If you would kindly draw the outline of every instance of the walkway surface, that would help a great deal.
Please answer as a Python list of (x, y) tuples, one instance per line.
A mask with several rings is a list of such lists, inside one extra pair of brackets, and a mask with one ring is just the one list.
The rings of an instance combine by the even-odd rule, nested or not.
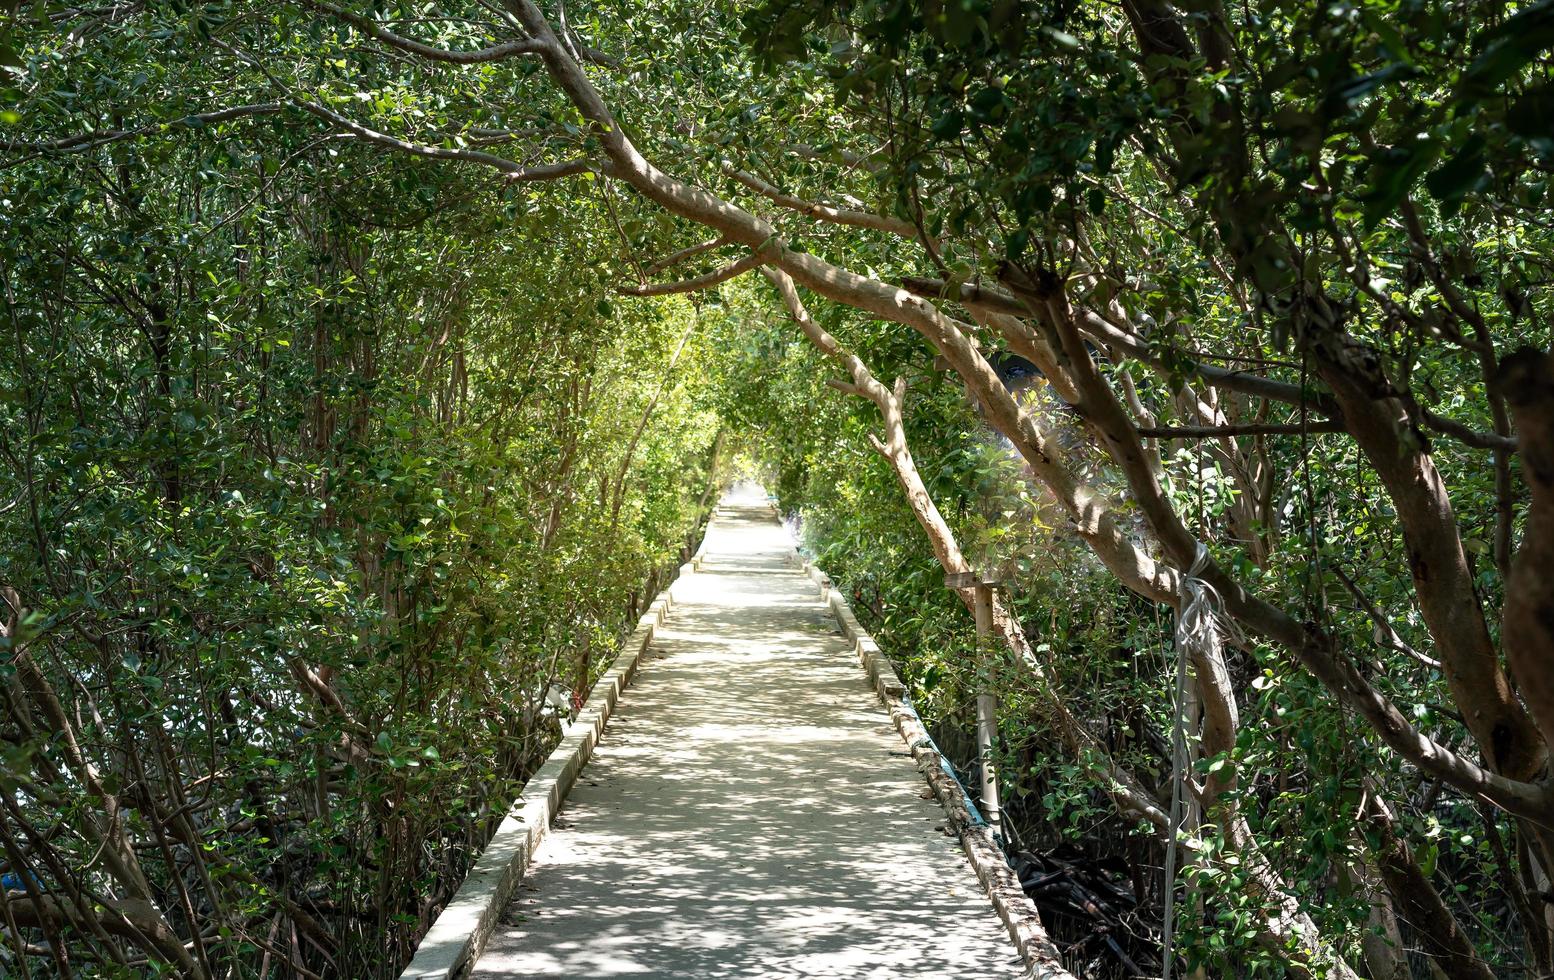
[(789, 538), (753, 487), (731, 492), (711, 524), (703, 569), (675, 586), (676, 604), (499, 926), (473, 976), (480, 978), (972, 978), (1020, 976), (1019, 958), (955, 841), (939, 829), (945, 820), (901, 741), (811, 582), (798, 568)]

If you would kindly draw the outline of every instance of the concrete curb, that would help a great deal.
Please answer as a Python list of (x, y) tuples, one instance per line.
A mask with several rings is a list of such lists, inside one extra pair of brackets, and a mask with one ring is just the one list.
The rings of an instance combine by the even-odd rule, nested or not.
[(576, 720), (565, 726), (563, 737), (544, 764), (530, 778), (453, 898), (439, 915), (421, 941), (412, 962), (401, 975), (401, 980), (455, 980), (466, 975), (483, 951), (513, 893), (602, 734), (620, 696), (634, 676), (639, 663), (674, 604), (672, 590), (694, 571), (694, 561), (681, 566), (679, 576), (655, 598), (605, 674), (593, 687)]
[(806, 559), (801, 566), (820, 591), (820, 598), (828, 605), (901, 736), (957, 834), (962, 849), (1026, 965), (1028, 980), (1076, 980), (1062, 964), (1060, 951), (1047, 934), (1034, 904), (1030, 901), (987, 826), (970, 818), (970, 804), (959, 782), (947, 775), (944, 762), (916, 714), (905, 701), (906, 688), (873, 638), (859, 624), (851, 608), (825, 572)]

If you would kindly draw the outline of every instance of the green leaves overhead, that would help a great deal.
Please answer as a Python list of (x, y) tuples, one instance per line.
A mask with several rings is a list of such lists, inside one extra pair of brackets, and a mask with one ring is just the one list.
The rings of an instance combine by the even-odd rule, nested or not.
[[(1518, 450), (1492, 371), (1505, 351), (1549, 341), (1550, 7), (1383, 1), (1123, 4), (1010, 0), (765, 0), (759, 3), (568, 3), (565, 39), (624, 133), (660, 169), (769, 221), (773, 256), (808, 256), (871, 281), (870, 311), (925, 310), (895, 288), (924, 293), (947, 316), (935, 350), (904, 325), (815, 300), (815, 319), (907, 392), (905, 430), (927, 488), (970, 553), (1001, 567), (1044, 672), (968, 665), (968, 622), (947, 594), (891, 471), (868, 451), (878, 416), (823, 384), (836, 369), (803, 344), (753, 276), (681, 296), (626, 299), (617, 287), (713, 276), (768, 232), (716, 239), (601, 162), (602, 140), (538, 58), (423, 59), (416, 44), (469, 53), (518, 37), (501, 9), (465, 3), (349, 5), (349, 13), (232, 2), (8, 11), (0, 107), (0, 269), (9, 341), (0, 347), (0, 582), (25, 608), (0, 665), (15, 680), (25, 644), (65, 713), (24, 685), (5, 721), (2, 781), (27, 820), (8, 820), (32, 875), (78, 875), (89, 902), (142, 889), (176, 943), (119, 949), (92, 930), (29, 934), (14, 954), (49, 970), (54, 949), (109, 971), (213, 959), (236, 974), (391, 976), (555, 731), (542, 694), (553, 680), (581, 688), (683, 543), (732, 447), (806, 520), (807, 541), (863, 597), (934, 721), (953, 731), (968, 692), (993, 682), (1005, 697), (1010, 785), (1039, 834), (1160, 863), (1107, 800), (1115, 760), (1165, 791), (1169, 614), (1121, 590), (1089, 548), (1091, 513), (1106, 507), (1137, 566), (1185, 565), (1182, 542), (1202, 539), (1229, 582), (1277, 612), (1225, 654), (1239, 730), (1194, 762), (1198, 776), (1238, 779), (1229, 801), (1247, 822), (1197, 828), (1191, 883), (1204, 898), (1185, 949), (1214, 976), (1280, 975), (1291, 949), (1270, 937), (1269, 894), (1286, 896), (1343, 957), (1359, 956), (1379, 902), (1360, 891), (1382, 846), (1361, 807), (1383, 799), (1439, 884), (1488, 964), (1519, 969), (1516, 888), (1536, 837), (1481, 847), (1479, 801), (1398, 758), (1399, 717), (1444, 751), (1480, 752), (1437, 626), (1480, 610), (1495, 703), (1516, 713), (1494, 619), (1524, 509)], [(1041, 430), (1022, 464), (937, 356), (962, 330)], [(1425, 615), (1415, 552), (1439, 539), (1465, 565), (1449, 615)], [(134, 837), (105, 840), (87, 770), (46, 729), (74, 728)], [(1397, 484), (1444, 489), (1436, 533), (1404, 536)], [(1378, 729), (1355, 704), (1361, 681), (1401, 708)], [(1317, 654), (1356, 668), (1334, 686), (1293, 665)], [(149, 887), (94, 855), (141, 854)], [(193, 828), (141, 824), (188, 811)], [(1033, 481), (1046, 453), (1067, 469)]]
[(1502, 24), (1484, 33), (1475, 43), (1478, 53), (1458, 84), (1461, 96), (1466, 99), (1489, 98), (1496, 94), (1498, 88), (1518, 75), (1546, 51), (1554, 47), (1554, 2), (1539, 0), (1520, 9)]

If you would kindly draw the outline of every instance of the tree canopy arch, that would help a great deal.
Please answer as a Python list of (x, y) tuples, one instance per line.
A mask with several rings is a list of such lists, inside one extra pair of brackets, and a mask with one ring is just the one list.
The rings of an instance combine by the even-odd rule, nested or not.
[[(774, 303), (879, 419), (872, 440), (942, 567), (964, 570), (966, 522), (942, 512), (909, 447), (912, 392), (939, 362), (1014, 452), (1041, 500), (1010, 513), (1052, 515), (1141, 606), (1179, 606), (1188, 569), (1218, 595), (1230, 648), (1194, 664), (1196, 724), (1203, 889), (1226, 857), (1256, 910), (1237, 954), (1293, 974), (1377, 975), (1403, 962), (1359, 935), (1401, 916), (1431, 962), (1455, 977), (1554, 963), (1546, 900), (1553, 814), (1548, 754), (1554, 725), (1547, 587), (1550, 360), (1547, 321), (1550, 5), (1263, 5), (888, 3), (548, 7), (514, 2), (363, 8), (323, 3), (39, 9), (9, 15), (9, 310), (18, 340), (12, 413), (32, 446), (60, 420), (126, 410), (42, 397), (81, 364), (69, 336), (124, 353), (123, 328), (145, 346), (119, 368), (144, 420), (138, 452), (175, 537), (190, 483), (222, 484), (229, 462), (200, 442), (213, 403), (237, 425), (233, 448), (287, 432), (330, 465), (273, 457), (266, 474), (305, 497), (341, 475), (419, 488), (431, 522), (468, 550), (490, 541), (463, 531), (433, 472), (390, 475), (342, 437), (392, 447), (437, 425), (471, 440), (444, 460), (482, 521), (496, 492), (469, 466), (514, 466), (509, 439), (543, 425), (534, 458), (569, 460), (548, 483), (537, 460), (518, 508), (576, 496), (593, 483), (607, 538), (617, 536), (638, 443), (664, 391), (696, 438), (664, 438), (662, 453), (711, 451), (710, 420), (673, 371), (689, 343), (692, 369), (726, 382), (750, 271), (766, 274)], [(1279, 779), (1257, 768), (1256, 731), (1293, 706), (1351, 729), (1348, 748), (1311, 762), (1349, 812), (1328, 867), (1384, 914), (1313, 916), (1311, 882), (1294, 882), (1280, 829), (1256, 815)], [(213, 955), (173, 940), (203, 916), (184, 888), (152, 888), (88, 753), (65, 751), (63, 779), (108, 805), (92, 823), (128, 905), (108, 918), (33, 892), (6, 907), (89, 932), (119, 961), (114, 932), (187, 972), (213, 975)], [(1036, 686), (1056, 736), (1124, 815), (1167, 833), (1157, 795), (1079, 711), (1013, 605), (1001, 604), (997, 629)], [(15, 531), (36, 554), (31, 596), (12, 590), (18, 745), (28, 744), (58, 699), (24, 652), (33, 641), (113, 646), (60, 607), (32, 624), (45, 595), (101, 596), (62, 585), (37, 515)], [(1518, 944), (1491, 950), (1466, 903), (1432, 880), (1441, 793), (1457, 801), (1456, 820), (1483, 806)], [(347, 763), (402, 755), (334, 691), (334, 667), (293, 651), (284, 669), (327, 712)], [(637, 528), (684, 526), (688, 491), (667, 469), (635, 505)], [(343, 560), (385, 578), (373, 611), (386, 642), (418, 604), (365, 552)], [(1037, 365), (1053, 398), (1036, 405), (1009, 392), (996, 366), (1008, 354)], [(310, 321), (312, 365), (294, 358), (288, 395), (271, 393), (271, 354)], [(241, 346), (253, 394), (223, 403), (219, 361)], [(378, 533), (396, 564), (429, 540), (397, 519)], [(631, 399), (609, 403), (603, 349), (637, 372)], [(22, 500), (38, 500), (33, 451), (11, 452)], [(550, 555), (562, 518), (555, 509), (533, 518), (539, 552)], [(639, 541), (634, 570), (598, 579), (613, 586), (662, 555), (667, 541)], [(323, 509), (320, 534), (366, 534), (351, 515)], [(310, 295), (273, 295), (246, 271), (259, 266)], [(573, 484), (587, 444), (618, 458)], [(394, 392), (387, 417), (375, 379), (425, 379)], [(309, 913), (267, 884), (294, 929)], [(184, 472), (193, 451), (219, 475)], [(469, 606), (472, 636), (494, 614)], [(472, 399), (468, 361), (484, 359)]]

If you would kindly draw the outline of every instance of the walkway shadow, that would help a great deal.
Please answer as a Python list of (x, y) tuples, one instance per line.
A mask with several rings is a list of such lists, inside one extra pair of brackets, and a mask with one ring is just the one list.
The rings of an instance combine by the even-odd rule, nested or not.
[(955, 842), (939, 829), (943, 819), (902, 744), (808, 580), (785, 563), (786, 539), (770, 516), (735, 514), (718, 520), (704, 572), (691, 578), (602, 741), (481, 962), (476, 977), (665, 978), (979, 978), (1019, 976), (1019, 960)]

